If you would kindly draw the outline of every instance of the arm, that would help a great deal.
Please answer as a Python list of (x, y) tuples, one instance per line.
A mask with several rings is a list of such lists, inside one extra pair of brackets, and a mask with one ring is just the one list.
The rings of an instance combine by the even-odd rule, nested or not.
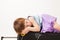
[(29, 17), (29, 19), (32, 23), (34, 27), (29, 27), (29, 31), (38, 32), (40, 31), (40, 27), (36, 22), (33, 17)]
[(25, 28), (22, 32), (22, 34), (26, 34), (30, 31), (35, 32), (39, 32), (40, 31), (40, 27), (35, 21), (33, 17), (29, 17), (29, 19), (32, 23), (34, 27), (29, 27)]
[(54, 22), (54, 27), (53, 25), (54, 29), (55, 29), (60, 31), (60, 25), (56, 22)]

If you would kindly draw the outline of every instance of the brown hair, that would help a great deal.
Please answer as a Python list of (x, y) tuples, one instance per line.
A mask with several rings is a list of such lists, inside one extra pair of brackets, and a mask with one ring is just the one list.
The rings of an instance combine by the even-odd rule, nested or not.
[(15, 31), (19, 34), (21, 34), (22, 30), (25, 28), (24, 21), (25, 23), (25, 19), (23, 18), (19, 18), (15, 20), (14, 23), (14, 27)]

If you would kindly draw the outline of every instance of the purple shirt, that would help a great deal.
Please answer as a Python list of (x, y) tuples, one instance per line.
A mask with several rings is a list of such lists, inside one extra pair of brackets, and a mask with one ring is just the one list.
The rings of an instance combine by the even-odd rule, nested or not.
[(59, 32), (57, 30), (53, 28), (54, 21), (58, 20), (56, 19), (58, 18), (45, 14), (43, 14), (42, 17), (42, 28), (41, 32), (43, 33), (48, 32)]

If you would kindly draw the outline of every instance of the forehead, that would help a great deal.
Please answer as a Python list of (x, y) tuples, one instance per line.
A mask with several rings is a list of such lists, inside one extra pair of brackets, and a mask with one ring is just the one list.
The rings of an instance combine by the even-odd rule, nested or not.
[(30, 22), (29, 19), (26, 19), (25, 22)]
[(26, 21), (30, 20), (28, 19), (28, 18), (24, 20)]

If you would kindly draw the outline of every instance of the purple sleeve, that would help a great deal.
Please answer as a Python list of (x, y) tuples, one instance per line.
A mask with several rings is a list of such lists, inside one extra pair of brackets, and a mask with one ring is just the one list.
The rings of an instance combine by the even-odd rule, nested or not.
[(43, 21), (50, 23), (52, 23), (57, 20), (57, 18), (46, 14), (43, 14), (42, 17)]

